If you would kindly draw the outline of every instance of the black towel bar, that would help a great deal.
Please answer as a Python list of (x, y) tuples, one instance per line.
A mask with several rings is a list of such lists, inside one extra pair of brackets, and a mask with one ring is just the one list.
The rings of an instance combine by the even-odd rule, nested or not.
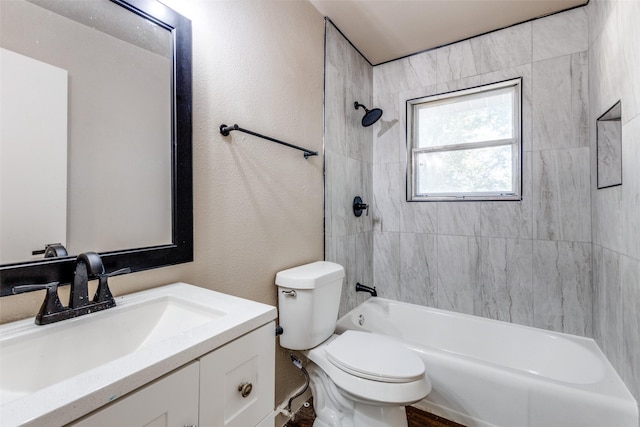
[(242, 128), (235, 124), (232, 126), (227, 126), (225, 123), (220, 126), (220, 133), (224, 136), (228, 136), (230, 132), (236, 130), (280, 144), (299, 150), (304, 151), (304, 158), (307, 159), (311, 156), (317, 156), (319, 152), (310, 150), (285, 142)]

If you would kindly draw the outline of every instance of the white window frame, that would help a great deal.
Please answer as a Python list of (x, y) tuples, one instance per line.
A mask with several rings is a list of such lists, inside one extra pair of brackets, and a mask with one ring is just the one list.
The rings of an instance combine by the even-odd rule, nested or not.
[[(504, 201), (522, 200), (522, 127), (521, 123), (522, 113), (522, 77), (504, 81), (436, 95), (406, 100), (407, 127), (407, 201), (467, 201), (471, 200), (490, 201)], [(422, 105), (438, 102), (442, 103), (452, 99), (470, 95), (475, 95), (506, 88), (514, 87), (513, 120), (513, 139), (494, 140), (441, 146), (416, 148), (418, 127), (414, 118), (415, 111)], [(512, 166), (513, 192), (470, 192), (466, 193), (458, 192), (423, 194), (417, 193), (418, 183), (417, 162), (418, 154), (423, 153), (444, 152), (464, 149), (493, 147), (505, 145), (512, 145)]]

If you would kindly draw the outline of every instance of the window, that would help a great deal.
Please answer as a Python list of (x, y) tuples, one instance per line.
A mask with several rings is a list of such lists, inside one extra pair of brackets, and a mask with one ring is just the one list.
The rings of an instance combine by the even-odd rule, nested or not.
[(521, 200), (521, 78), (513, 80), (407, 101), (407, 145), (408, 149), (407, 196), (408, 201), (507, 200)]

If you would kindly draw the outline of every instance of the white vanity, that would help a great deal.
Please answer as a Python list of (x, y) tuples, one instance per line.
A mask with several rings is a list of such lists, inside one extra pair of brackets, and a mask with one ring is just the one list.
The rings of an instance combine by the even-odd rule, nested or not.
[(44, 326), (35, 326), (31, 318), (0, 326), (0, 425), (5, 426), (112, 426), (116, 425), (141, 426), (171, 425), (182, 426), (274, 426), (275, 307), (180, 283), (115, 298), (118, 306), (108, 310)]

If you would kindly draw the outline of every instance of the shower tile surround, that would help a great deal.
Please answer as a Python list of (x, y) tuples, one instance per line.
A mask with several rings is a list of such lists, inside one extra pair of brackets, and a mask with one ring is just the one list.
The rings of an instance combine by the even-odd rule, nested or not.
[(361, 127), (363, 111), (354, 109), (354, 101), (360, 102), (370, 109), (372, 104), (373, 68), (351, 45), (331, 23), (327, 20), (325, 39), (325, 230), (325, 259), (345, 266), (345, 285), (342, 292), (340, 312), (345, 313), (366, 299), (367, 294), (354, 292), (356, 281), (373, 287), (373, 245), (372, 210), (356, 218), (351, 209), (354, 196), (361, 196), (365, 204), (373, 205), (372, 149), (372, 128)]
[[(594, 337), (638, 401), (640, 400), (640, 172), (638, 165), (640, 158), (640, 72), (640, 31), (629, 22), (640, 20), (640, 1), (591, 1), (587, 9), (589, 21), (589, 108), (591, 163), (591, 193), (593, 260), (593, 329)], [(605, 189), (597, 190), (596, 175), (596, 141), (595, 120), (619, 100), (622, 106), (622, 185)]]
[[(640, 52), (640, 32), (632, 24), (640, 19), (640, 1), (617, 1), (591, 0), (588, 5), (405, 58), (371, 67), (328, 20), (326, 27), (325, 115), (326, 189), (326, 259), (344, 264), (347, 275), (340, 311), (341, 316), (368, 296), (354, 293), (355, 281), (375, 286), (383, 297), (595, 338), (638, 401), (640, 401), (640, 253), (640, 169)], [(405, 189), (406, 169), (405, 100), (514, 78), (523, 77), (523, 200), (519, 202), (406, 202)], [(595, 119), (621, 98), (622, 102), (623, 185), (597, 191), (595, 180)], [(355, 100), (384, 109), (382, 119), (370, 128), (360, 127), (361, 113), (352, 109)], [(369, 217), (354, 218), (349, 205), (356, 194), (371, 204)]]

